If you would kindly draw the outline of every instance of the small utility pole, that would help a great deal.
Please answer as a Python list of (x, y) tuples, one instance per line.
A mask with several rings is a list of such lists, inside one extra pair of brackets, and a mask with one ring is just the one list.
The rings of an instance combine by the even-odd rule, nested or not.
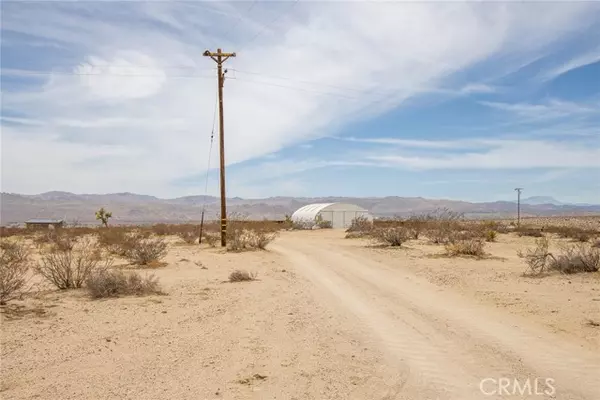
[(219, 111), (219, 121), (220, 135), (219, 139), (220, 147), (220, 185), (221, 207), (221, 246), (226, 247), (226, 235), (227, 225), (226, 202), (225, 177), (225, 162), (224, 139), (224, 126), (223, 103), (223, 88), (225, 77), (222, 69), (222, 65), (228, 58), (236, 56), (236, 53), (223, 53), (221, 49), (219, 48), (216, 53), (207, 50), (202, 54), (205, 56), (210, 57), (217, 63), (218, 85)]
[(517, 191), (518, 195), (517, 194), (518, 199), (517, 206), (517, 218), (518, 216), (517, 222), (517, 226), (520, 227), (520, 206), (521, 190), (522, 192), (523, 188), (516, 188), (513, 190)]

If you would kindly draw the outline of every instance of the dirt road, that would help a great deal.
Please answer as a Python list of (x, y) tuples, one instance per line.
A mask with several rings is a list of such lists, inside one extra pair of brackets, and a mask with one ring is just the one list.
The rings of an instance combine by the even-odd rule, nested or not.
[[(516, 281), (520, 267), (514, 261), (427, 258), (440, 247), (415, 244), (402, 250), (368, 248), (363, 241), (345, 240), (341, 231), (283, 232), (266, 252), (233, 253), (172, 242), (166, 267), (152, 270), (169, 295), (92, 301), (83, 291), (42, 292), (14, 304), (16, 311), (2, 311), (1, 399), (145, 399), (176, 399), (417, 400), (532, 399), (595, 400), (600, 398), (600, 342), (597, 336), (598, 328), (576, 322), (599, 315), (600, 295), (593, 275), (531, 281)], [(226, 283), (229, 272), (240, 268), (259, 275), (256, 281), (241, 283)], [(493, 251), (501, 255), (515, 254), (513, 239), (507, 237), (494, 244)], [(504, 307), (506, 298), (521, 306)]]
[(330, 243), (322, 237), (304, 236), (302, 241), (291, 235), (279, 241), (272, 249), (288, 257), (297, 269), (314, 284), (316, 296), (322, 301), (333, 305), (342, 313), (352, 314), (363, 336), (387, 354), (387, 362), (398, 367), (402, 376), (397, 398), (416, 399), (471, 399), (516, 397), (523, 398), (600, 399), (600, 355), (591, 353), (574, 344), (566, 342), (524, 319), (479, 306), (410, 273), (400, 265), (392, 266), (374, 261), (349, 246), (345, 247)]

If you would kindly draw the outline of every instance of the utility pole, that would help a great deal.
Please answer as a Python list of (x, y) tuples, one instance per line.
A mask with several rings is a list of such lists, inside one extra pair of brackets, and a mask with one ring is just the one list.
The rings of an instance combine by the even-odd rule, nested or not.
[(236, 56), (236, 53), (223, 53), (221, 49), (219, 48), (216, 53), (206, 50), (202, 55), (212, 58), (217, 63), (218, 85), (219, 111), (219, 121), (220, 135), (219, 139), (220, 147), (220, 186), (221, 208), (221, 246), (226, 247), (227, 214), (226, 209), (225, 171), (224, 131), (223, 98), (223, 87), (225, 78), (222, 65), (228, 58)]
[(523, 189), (524, 188), (516, 188), (513, 190), (517, 191), (518, 195), (517, 210), (518, 218), (517, 222), (517, 226), (520, 227), (520, 203), (521, 193)]

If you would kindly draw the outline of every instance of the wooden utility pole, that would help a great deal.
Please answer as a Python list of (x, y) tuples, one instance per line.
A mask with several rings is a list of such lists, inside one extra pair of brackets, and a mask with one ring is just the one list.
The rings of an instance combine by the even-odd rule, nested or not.
[(516, 188), (513, 190), (517, 191), (518, 195), (517, 210), (517, 218), (518, 216), (517, 222), (517, 226), (520, 227), (520, 203), (521, 193), (523, 189), (524, 188)]
[(226, 209), (225, 171), (224, 131), (223, 98), (223, 87), (225, 78), (223, 72), (222, 65), (228, 58), (236, 56), (236, 53), (223, 53), (221, 49), (219, 48), (216, 53), (207, 50), (202, 54), (205, 56), (210, 57), (217, 63), (218, 83), (219, 113), (219, 121), (220, 135), (219, 139), (220, 147), (220, 186), (221, 208), (221, 246), (226, 247), (227, 216)]

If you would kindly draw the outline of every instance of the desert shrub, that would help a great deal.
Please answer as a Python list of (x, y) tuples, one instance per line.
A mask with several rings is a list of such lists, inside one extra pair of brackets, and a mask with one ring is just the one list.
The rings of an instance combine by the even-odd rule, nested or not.
[(561, 254), (560, 254), (550, 260), (549, 268), (566, 274), (570, 274), (584, 272), (597, 272), (600, 268), (600, 250), (593, 248), (582, 243), (581, 244), (562, 247)]
[(112, 263), (111, 259), (102, 260), (99, 248), (93, 244), (89, 238), (84, 238), (74, 244), (71, 249), (63, 250), (53, 248), (43, 254), (40, 261), (35, 268), (36, 272), (59, 289), (63, 289), (80, 288), (88, 277), (97, 269), (102, 267), (106, 268)]
[(151, 230), (155, 235), (160, 236), (166, 236), (171, 234), (172, 230), (170, 226), (171, 225), (161, 223), (160, 224), (156, 224), (152, 225)]
[(556, 256), (549, 252), (549, 240), (545, 237), (536, 240), (536, 247), (532, 249), (527, 249), (525, 252), (521, 251), (518, 252), (519, 257), (524, 258), (529, 267), (530, 274), (540, 274), (548, 270), (552, 270), (567, 274), (583, 272), (597, 272), (600, 268), (600, 250), (584, 243), (580, 243), (575, 245), (564, 245)]
[(259, 249), (264, 250), (269, 243), (275, 239), (277, 235), (274, 233), (269, 233), (260, 231), (254, 233), (252, 242), (251, 244), (255, 247)]
[(485, 240), (488, 242), (495, 242), (497, 237), (497, 232), (494, 230), (487, 230), (485, 233)]
[(178, 235), (185, 243), (189, 244), (193, 244), (198, 240), (199, 236), (199, 232), (193, 231), (187, 231), (183, 232), (179, 232)]
[(231, 251), (239, 251), (263, 249), (264, 250), (269, 243), (277, 237), (276, 233), (272, 233), (245, 229), (237, 229), (233, 228), (228, 230), (227, 235), (227, 249)]
[(540, 274), (547, 270), (549, 261), (555, 257), (549, 252), (550, 241), (546, 237), (542, 237), (536, 240), (535, 247), (523, 250), (520, 250), (516, 253), (519, 257), (524, 259), (529, 268), (529, 273), (534, 274)]
[(323, 220), (318, 220), (316, 224), (316, 226), (317, 226), (322, 229), (331, 229), (332, 227), (332, 223), (331, 221)]
[(133, 264), (140, 265), (147, 265), (153, 262), (157, 262), (164, 258), (167, 254), (167, 244), (163, 238), (157, 238), (145, 237), (143, 234), (135, 233), (128, 236), (127, 243), (127, 250), (124, 251), (124, 257)]
[(450, 256), (468, 255), (469, 256), (483, 257), (485, 254), (484, 247), (485, 249), (485, 242), (480, 239), (468, 239), (464, 240), (457, 240), (452, 242), (445, 245), (446, 254)]
[(139, 273), (135, 272), (123, 273), (125, 272), (106, 269), (98, 269), (89, 275), (86, 280), (86, 287), (92, 298), (100, 298), (126, 296), (139, 296), (157, 294), (163, 294), (162, 290), (157, 278), (153, 275), (142, 277)]
[(20, 242), (6, 241), (0, 242), (0, 304), (3, 305), (9, 301), (21, 295), (27, 283), (27, 275), (30, 267), (29, 258), (30, 255), (26, 245)]
[(56, 231), (50, 231), (49, 235), (50, 239), (51, 246), (55, 249), (59, 251), (68, 251), (72, 250), (75, 245), (77, 241), (77, 236), (70, 234), (66, 231), (61, 229)]
[(403, 227), (392, 227), (388, 228), (378, 228), (374, 229), (371, 233), (372, 238), (377, 242), (384, 245), (393, 246), (401, 246), (405, 242), (409, 240), (412, 236), (409, 230)]
[(462, 213), (455, 212), (447, 208), (440, 208), (431, 213), (420, 216), (423, 225), (424, 233), (431, 242), (435, 244), (444, 244), (449, 243), (455, 240), (455, 236), (457, 232), (462, 230), (461, 222), (464, 218)]
[[(351, 234), (366, 235), (373, 230), (373, 222), (368, 219), (367, 217), (363, 216), (358, 216), (352, 220), (350, 226), (347, 228), (346, 233)], [(346, 235), (346, 237), (360, 237), (358, 236)]]
[(39, 248), (42, 248), (48, 245), (58, 250), (64, 251), (67, 250), (71, 250), (76, 241), (76, 237), (69, 235), (65, 230), (61, 228), (62, 229), (49, 229), (42, 231), (38, 230), (34, 233), (33, 240), (34, 244)]
[(430, 224), (430, 218), (426, 215), (414, 215), (409, 217), (405, 222), (404, 220), (403, 226), (410, 230), (411, 235), (412, 239), (419, 239), (420, 235), (427, 230), (428, 225)]
[(576, 227), (562, 226), (544, 226), (544, 232), (553, 233), (557, 234), (560, 238), (569, 238), (579, 242), (588, 242), (596, 234), (595, 230)]
[(229, 276), (229, 282), (251, 281), (256, 279), (256, 274), (254, 273), (250, 273), (244, 270), (234, 270)]
[(0, 238), (6, 238), (14, 236), (28, 236), (30, 233), (30, 231), (24, 228), (16, 227), (9, 227), (1, 226), (0, 229)]
[(109, 253), (123, 257), (127, 255), (131, 249), (134, 241), (132, 237), (133, 234), (124, 229), (120, 229), (112, 227), (111, 228), (99, 229), (97, 231), (97, 240), (99, 245), (105, 247)]
[(541, 230), (539, 229), (532, 228), (528, 227), (518, 227), (515, 231), (519, 237), (527, 236), (528, 237), (535, 237), (539, 238), (544, 236)]
[(315, 222), (311, 220), (296, 220), (292, 222), (292, 229), (295, 230), (311, 230), (315, 226)]
[(216, 233), (207, 232), (203, 233), (203, 241), (207, 243), (210, 247), (215, 247), (216, 245), (220, 240), (220, 234)]

